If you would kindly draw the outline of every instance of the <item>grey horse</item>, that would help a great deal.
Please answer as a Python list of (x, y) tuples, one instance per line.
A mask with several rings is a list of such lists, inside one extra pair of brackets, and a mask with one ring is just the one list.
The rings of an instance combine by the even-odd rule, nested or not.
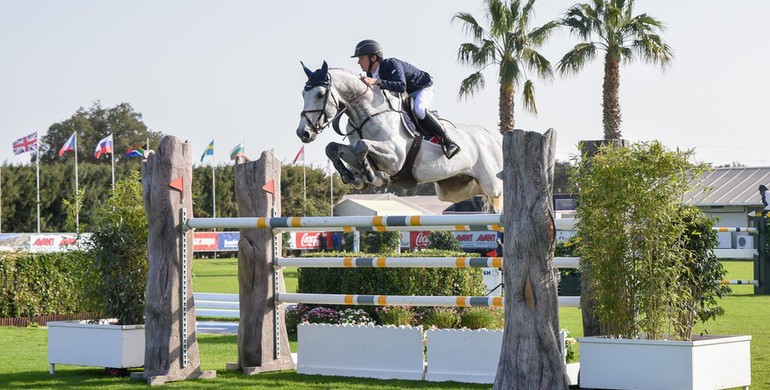
[[(361, 190), (370, 184), (379, 187), (391, 184), (393, 176), (402, 171), (415, 135), (407, 128), (402, 118), (400, 97), (377, 86), (368, 86), (361, 81), (358, 75), (345, 69), (329, 68), (325, 61), (320, 69), (312, 71), (302, 64), (308, 79), (303, 92), (304, 105), (296, 133), (303, 143), (310, 143), (327, 127), (344, 114), (349, 118), (344, 133), (339, 133), (348, 139), (348, 144), (332, 142), (327, 145), (326, 153), (344, 181)], [(452, 137), (463, 149), (452, 159), (446, 159), (440, 144), (423, 141), (411, 167), (411, 173), (415, 183), (434, 183), (438, 198), (445, 201), (458, 202), (479, 195), (484, 195), (488, 207), (494, 212), (502, 212), (502, 181), (499, 175), (503, 168), (502, 137), (500, 133), (477, 125), (454, 125), (445, 121), (445, 126)]]

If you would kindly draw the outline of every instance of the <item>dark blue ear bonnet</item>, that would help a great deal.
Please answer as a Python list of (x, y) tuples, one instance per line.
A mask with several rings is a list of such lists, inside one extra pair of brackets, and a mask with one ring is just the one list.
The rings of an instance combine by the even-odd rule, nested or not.
[(328, 64), (324, 60), (322, 67), (315, 71), (311, 71), (301, 62), (308, 79), (303, 90), (307, 91), (315, 87), (320, 86), (330, 86), (330, 80), (328, 72)]

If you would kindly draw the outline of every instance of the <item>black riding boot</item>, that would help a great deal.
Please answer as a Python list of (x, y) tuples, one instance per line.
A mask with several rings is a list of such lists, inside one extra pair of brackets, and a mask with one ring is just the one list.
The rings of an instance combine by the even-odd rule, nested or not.
[(424, 119), (420, 120), (420, 126), (429, 133), (439, 138), (445, 155), (449, 160), (461, 150), (459, 146), (451, 139), (437, 117), (430, 111), (426, 110), (426, 115)]

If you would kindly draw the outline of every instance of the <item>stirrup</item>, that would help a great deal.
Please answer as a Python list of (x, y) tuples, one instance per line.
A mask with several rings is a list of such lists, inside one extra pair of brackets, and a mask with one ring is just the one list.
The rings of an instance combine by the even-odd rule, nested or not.
[(442, 145), (443, 152), (447, 159), (449, 159), (453, 158), (456, 154), (460, 152), (461, 148), (455, 143), (454, 142), (450, 142), (445, 145)]

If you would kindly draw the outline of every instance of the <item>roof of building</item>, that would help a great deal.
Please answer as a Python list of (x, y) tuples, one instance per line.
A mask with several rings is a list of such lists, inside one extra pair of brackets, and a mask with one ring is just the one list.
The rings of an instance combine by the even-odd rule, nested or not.
[[(441, 205), (441, 201), (434, 197), (435, 203), (425, 199), (416, 199), (424, 197), (399, 197), (393, 194), (357, 194), (355, 195), (345, 195), (341, 201), (334, 208), (334, 215), (346, 216), (353, 215), (431, 215), (440, 214), (446, 206)], [(429, 207), (422, 207), (421, 204), (425, 204)], [(437, 212), (435, 211), (439, 208), (442, 209)]]
[(709, 172), (704, 173), (701, 182), (707, 188), (705, 192), (693, 189), (686, 193), (684, 197), (684, 203), (699, 206), (761, 206), (762, 202), (758, 190), (760, 184), (770, 184), (770, 167), (734, 167), (730, 168), (716, 168)]

